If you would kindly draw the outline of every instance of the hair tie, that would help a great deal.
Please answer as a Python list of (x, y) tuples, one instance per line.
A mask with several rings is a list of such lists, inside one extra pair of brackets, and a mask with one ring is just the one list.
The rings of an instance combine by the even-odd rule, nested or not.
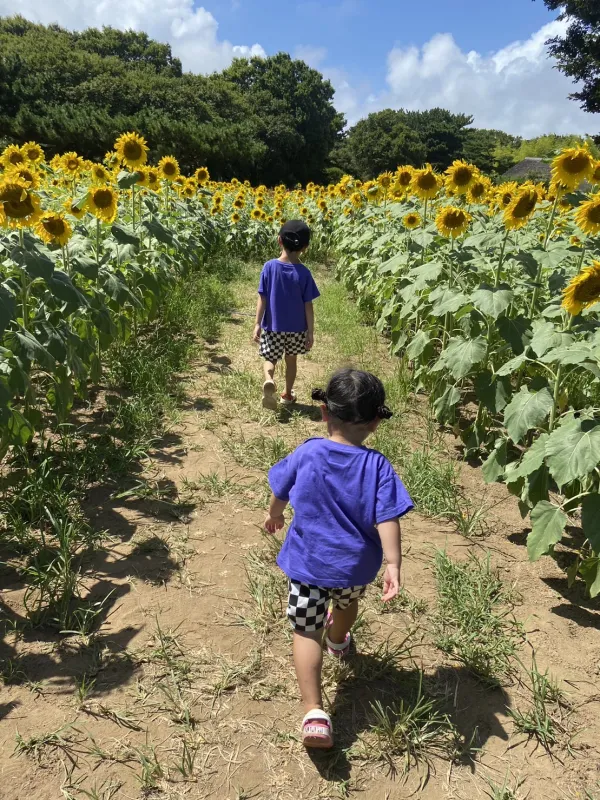
[(327, 398), (325, 390), (317, 388), (312, 390), (311, 396), (313, 401), (320, 402), (326, 404), (327, 402)]
[(377, 417), (380, 419), (387, 420), (393, 418), (393, 413), (387, 406), (383, 405), (377, 409)]

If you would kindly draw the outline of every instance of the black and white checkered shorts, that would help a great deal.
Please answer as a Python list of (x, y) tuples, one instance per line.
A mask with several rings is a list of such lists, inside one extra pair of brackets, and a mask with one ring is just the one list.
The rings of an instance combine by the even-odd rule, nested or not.
[(295, 631), (314, 632), (321, 630), (324, 626), (330, 600), (335, 608), (345, 609), (354, 601), (363, 597), (367, 589), (367, 585), (344, 588), (326, 588), (289, 580), (289, 594), (287, 615)]
[(304, 354), (308, 352), (306, 344), (307, 332), (280, 332), (263, 330), (261, 336), (259, 350), (259, 355), (272, 363), (276, 363), (285, 355), (291, 356)]

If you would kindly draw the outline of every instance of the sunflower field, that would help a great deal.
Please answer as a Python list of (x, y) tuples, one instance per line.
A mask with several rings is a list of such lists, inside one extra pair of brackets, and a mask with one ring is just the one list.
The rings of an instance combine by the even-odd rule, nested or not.
[(266, 255), (282, 222), (300, 216), (313, 227), (312, 258), (335, 255), (338, 276), (411, 370), (416, 390), (427, 392), (439, 422), (451, 426), (463, 440), (465, 455), (482, 459), (486, 481), (503, 481), (532, 522), (527, 546), (532, 561), (552, 552), (570, 521), (580, 522), (586, 540), (568, 574), (572, 582), (580, 574), (593, 597), (600, 592), (600, 328), (595, 305), (600, 296), (600, 165), (585, 147), (566, 149), (554, 159), (550, 188), (529, 183), (494, 185), (473, 166), (457, 160), (442, 176), (428, 165), (421, 169), (404, 166), (364, 184), (347, 175), (336, 185), (297, 188), (252, 186), (246, 181), (213, 182), (206, 167), (184, 177), (175, 158), (166, 155), (156, 166), (147, 165), (147, 143), (136, 133), (122, 134), (101, 163), (90, 163), (71, 151), (46, 162), (42, 148), (34, 142), (7, 147), (0, 157), (0, 253), (2, 260), (0, 291), (0, 456), (12, 448), (27, 447), (52, 426), (67, 419), (75, 401), (100, 381), (103, 363), (114, 341), (131, 339), (156, 314), (167, 287), (189, 275), (217, 246), (245, 259)]

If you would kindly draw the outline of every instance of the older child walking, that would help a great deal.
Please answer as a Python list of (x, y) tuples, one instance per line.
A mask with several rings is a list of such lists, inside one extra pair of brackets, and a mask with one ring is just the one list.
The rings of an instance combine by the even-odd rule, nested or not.
[(345, 368), (333, 375), (326, 390), (313, 390), (313, 399), (321, 402), (323, 419), (327, 424), (328, 438), (311, 438), (269, 471), (272, 494), (265, 529), (272, 533), (284, 527), (284, 508), (290, 501), (295, 512), (277, 562), (289, 580), (288, 617), (294, 629), (293, 652), (295, 667), (305, 713), (302, 725), (302, 740), (306, 747), (329, 748), (333, 745), (332, 720), (323, 708), (321, 685), (324, 628), (326, 649), (331, 656), (343, 658), (349, 654), (351, 638), (350, 631), (357, 617), (359, 600), (379, 572), (384, 554), (387, 563), (383, 579), (384, 587), (383, 600), (387, 602), (397, 596), (400, 585), (401, 551), (400, 518), (414, 507), (404, 486), (387, 459), (380, 453), (364, 446), (364, 442), (391, 413), (385, 405), (385, 392), (381, 381), (371, 373)]
[(264, 360), (263, 407), (273, 410), (277, 408), (276, 390), (274, 375), (276, 364), (283, 356), (286, 365), (285, 389), (279, 401), (284, 405), (292, 405), (296, 400), (294, 388), (297, 372), (297, 356), (308, 352), (314, 344), (314, 319), (313, 302), (320, 294), (310, 271), (301, 261), (301, 257), (308, 247), (310, 240), (310, 230), (306, 224), (298, 219), (285, 222), (280, 231), (278, 241), (281, 248), (281, 257), (269, 261), (264, 265), (259, 282), (254, 339), (259, 345), (259, 353)]

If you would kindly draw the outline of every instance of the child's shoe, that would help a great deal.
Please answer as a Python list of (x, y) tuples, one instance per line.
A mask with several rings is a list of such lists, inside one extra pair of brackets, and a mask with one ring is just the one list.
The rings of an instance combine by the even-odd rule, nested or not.
[(262, 404), (263, 408), (271, 410), (277, 410), (276, 389), (275, 384), (273, 380), (266, 380), (263, 385), (263, 391)]
[(295, 393), (293, 389), (290, 395), (284, 393), (281, 395), (280, 402), (283, 406), (289, 407), (297, 402), (297, 398)]
[(333, 745), (333, 735), (331, 718), (327, 713), (320, 709), (315, 709), (305, 715), (302, 725), (302, 742), (305, 747), (309, 748), (330, 749)]

